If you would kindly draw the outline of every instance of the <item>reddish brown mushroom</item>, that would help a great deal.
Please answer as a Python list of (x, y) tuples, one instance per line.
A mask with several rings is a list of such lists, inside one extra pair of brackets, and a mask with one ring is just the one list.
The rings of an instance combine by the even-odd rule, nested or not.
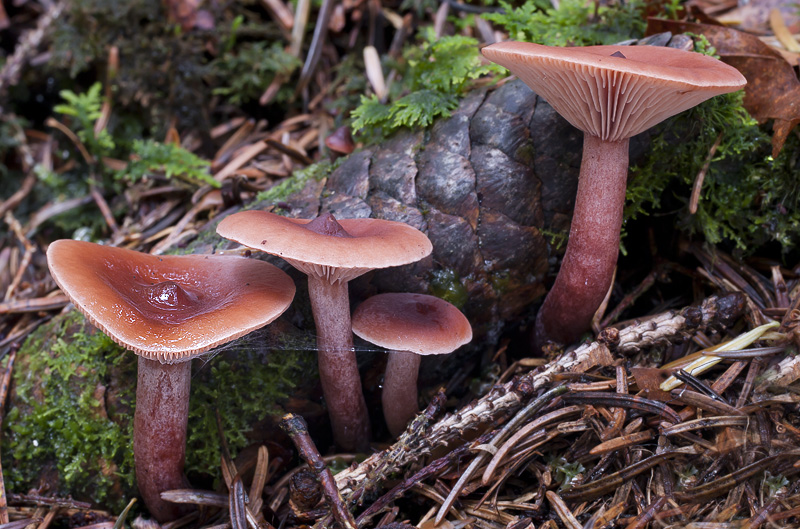
[(706, 55), (669, 48), (646, 46), (600, 46), (559, 48), (519, 42), (502, 42), (485, 47), (481, 51), (486, 57), (512, 71), (573, 125), (584, 132), (584, 148), (577, 195), (567, 250), (558, 275), (537, 317), (536, 340), (538, 347), (549, 341), (571, 343), (589, 327), (592, 318), (609, 288), (617, 259), (628, 168), (628, 139), (667, 118), (717, 95), (738, 90), (746, 84), (745, 78), (735, 69)]
[(325, 139), (325, 145), (334, 153), (339, 156), (345, 156), (351, 154), (355, 148), (355, 144), (348, 126), (341, 126)]
[(187, 486), (183, 472), (192, 358), (218, 345), (231, 341), (271, 322), (286, 310), (294, 296), (295, 285), (286, 273), (268, 263), (246, 258), (196, 255), (160, 257), (124, 249), (71, 240), (60, 240), (51, 244), (47, 252), (48, 265), (56, 283), (88, 320), (116, 342), (139, 355), (136, 409), (134, 419), (134, 453), (138, 488), (151, 514), (159, 521), (174, 519), (181, 511), (179, 506), (161, 500), (160, 492)]
[(429, 355), (448, 354), (472, 340), (472, 331), (469, 321), (456, 307), (437, 297), (422, 294), (404, 293), (384, 293), (369, 298), (358, 307), (352, 317), (353, 332), (364, 340), (389, 350), (390, 354), (386, 368), (382, 396), (382, 405), (385, 419), (391, 434), (396, 437), (405, 429), (408, 423), (418, 412), (417, 381), (421, 356)]
[(352, 340), (348, 286), (349, 281), (371, 270), (412, 263), (430, 254), (433, 246), (423, 233), (403, 223), (376, 219), (343, 219), (338, 221), (329, 213), (310, 221), (285, 217), (262, 211), (251, 210), (237, 213), (224, 219), (216, 229), (220, 235), (255, 249), (279, 256), (307, 275), (310, 300), (316, 326), (320, 378), (331, 421), (336, 444), (344, 450), (362, 450), (368, 447), (370, 427)]

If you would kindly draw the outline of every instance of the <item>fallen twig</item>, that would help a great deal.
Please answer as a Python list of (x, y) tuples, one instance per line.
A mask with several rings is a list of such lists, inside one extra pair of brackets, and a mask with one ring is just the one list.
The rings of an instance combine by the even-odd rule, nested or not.
[(336, 475), (336, 483), (348, 504), (358, 500), (364, 490), (377, 489), (387, 475), (400, 472), (436, 447), (463, 444), (463, 435), (466, 430), (479, 428), (514, 413), (533, 395), (553, 380), (556, 375), (565, 372), (582, 373), (595, 366), (608, 365), (613, 361), (611, 350), (627, 353), (634, 353), (649, 347), (684, 341), (694, 332), (729, 325), (744, 312), (744, 297), (740, 292), (721, 297), (711, 296), (700, 305), (686, 308), (680, 311), (670, 311), (621, 330), (611, 328), (604, 330), (598, 340), (568, 352), (539, 369), (529, 372), (495, 388), (478, 400), (474, 401), (455, 414), (449, 414), (430, 427), (423, 439), (409, 440), (402, 437), (389, 449), (371, 456), (360, 464)]
[(283, 417), (281, 425), (293, 442), (301, 456), (315, 473), (322, 487), (323, 493), (335, 519), (344, 529), (356, 529), (356, 523), (344, 502), (337, 487), (332, 473), (321, 457), (308, 432), (306, 424), (302, 417), (292, 414), (288, 414)]

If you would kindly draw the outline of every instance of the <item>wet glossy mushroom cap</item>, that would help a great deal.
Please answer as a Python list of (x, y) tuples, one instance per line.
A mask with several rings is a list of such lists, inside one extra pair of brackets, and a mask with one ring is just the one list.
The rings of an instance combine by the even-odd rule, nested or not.
[(235, 257), (193, 255), (179, 256), (156, 256), (129, 250), (73, 240), (59, 240), (50, 245), (47, 256), (51, 273), (57, 284), (87, 318), (116, 342), (142, 356), (165, 363), (181, 362), (221, 344), (242, 336), (269, 323), (285, 311), (294, 297), (295, 287), (290, 277), (275, 266), (258, 260)]
[(420, 231), (403, 223), (377, 219), (336, 219), (346, 233), (319, 233), (305, 228), (309, 220), (288, 218), (264, 211), (250, 210), (237, 213), (223, 219), (218, 226), (217, 233), (221, 236), (255, 249), (281, 257), (306, 274), (327, 278), (331, 281), (348, 281), (374, 269), (392, 267), (415, 262), (432, 253), (431, 241)]
[(746, 80), (736, 69), (708, 56), (671, 48), (650, 46), (614, 46), (554, 47), (522, 42), (501, 42), (482, 48), (483, 55), (513, 72), (575, 127), (606, 141), (617, 141), (637, 134), (668, 118), (717, 95), (738, 90), (746, 84)]
[(384, 348), (396, 351), (407, 351), (422, 355), (447, 354), (472, 340), (472, 330), (469, 321), (455, 306), (439, 298), (430, 295), (406, 293), (386, 293), (374, 296), (363, 302), (355, 311), (352, 318), (353, 332), (364, 340)]

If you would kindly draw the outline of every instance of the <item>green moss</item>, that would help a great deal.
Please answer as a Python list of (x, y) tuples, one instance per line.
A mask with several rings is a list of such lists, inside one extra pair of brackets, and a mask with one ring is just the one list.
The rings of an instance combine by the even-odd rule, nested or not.
[(515, 284), (509, 276), (509, 270), (494, 271), (490, 276), (490, 282), (494, 291), (501, 296), (507, 293), (510, 289), (514, 288)]
[[(89, 500), (114, 510), (120, 510), (131, 496), (135, 495), (132, 444), (132, 431), (136, 374), (136, 356), (120, 347), (87, 323), (82, 315), (74, 311), (40, 328), (19, 351), (14, 370), (12, 405), (4, 421), (3, 463), (7, 489), (19, 492), (38, 486), (40, 479), (49, 471), (57, 472), (58, 494)], [(190, 478), (199, 474), (219, 478), (220, 451), (216, 412), (220, 414), (224, 436), (234, 455), (248, 443), (247, 433), (270, 413), (281, 413), (278, 403), (301, 377), (313, 377), (316, 371), (313, 349), (304, 335), (294, 337), (276, 334), (263, 340), (266, 329), (228, 345), (206, 362), (195, 361), (189, 416), (186, 470)], [(259, 355), (254, 351), (265, 350), (265, 342), (275, 346), (275, 350)]]
[[(274, 42), (270, 45), (266, 42), (246, 42), (239, 46), (237, 53), (225, 53), (212, 62), (210, 66), (223, 85), (213, 90), (213, 94), (225, 96), (232, 104), (238, 105), (259, 98), (275, 79), (287, 80), (302, 63), (295, 57), (286, 51), (282, 42)], [(276, 102), (288, 102), (294, 94), (294, 84), (283, 82), (275, 98)]]
[[(743, 253), (753, 253), (766, 244), (779, 245), (784, 252), (794, 248), (800, 240), (800, 182), (796, 177), (800, 160), (800, 137), (791, 134), (779, 157), (772, 159), (769, 134), (752, 119), (742, 105), (743, 91), (716, 97), (667, 121), (658, 128), (652, 138), (647, 159), (630, 171), (625, 214), (626, 223), (640, 215), (651, 215), (663, 208), (672, 212), (680, 209), (678, 223), (685, 231), (699, 235), (712, 244), (727, 243)], [(562, 2), (555, 9), (547, 1), (531, 0), (517, 7), (500, 0), (503, 12), (484, 16), (505, 28), (514, 40), (522, 40), (552, 45), (567, 45), (609, 43), (641, 35), (644, 28), (642, 14), (646, 4), (640, 1), (597, 7), (570, 0)], [(690, 215), (687, 207), (693, 184), (718, 137), (720, 141), (706, 172), (697, 212)], [(714, 56), (716, 52), (703, 36), (695, 36), (695, 51)], [(553, 244), (562, 244), (563, 234), (545, 233)], [(674, 12), (675, 1), (663, 6), (667, 14)]]
[(503, 8), (503, 12), (487, 14), (483, 17), (508, 30), (510, 40), (525, 41), (554, 46), (569, 46), (603, 44), (609, 44), (643, 36), (645, 28), (644, 10), (647, 4), (638, 0), (610, 4), (599, 7), (576, 0), (563, 0), (555, 9), (549, 1), (537, 0), (528, 1), (517, 7), (508, 2), (500, 0), (499, 4)]
[(249, 344), (255, 345), (256, 336), (233, 345), (235, 354), (218, 355), (201, 369), (203, 383), (193, 385), (191, 396), (186, 461), (188, 471), (219, 477), (220, 457), (221, 452), (216, 417), (219, 412), (224, 435), (233, 456), (248, 443), (247, 435), (257, 423), (265, 419), (267, 415), (280, 415), (284, 413), (278, 404), (279, 400), (286, 398), (300, 376), (304, 378), (315, 376), (316, 365), (313, 347), (292, 348), (281, 345), (270, 351), (266, 364), (255, 356)]
[[(109, 376), (115, 370), (133, 372), (136, 359), (103, 334), (83, 327), (83, 316), (73, 312), (40, 328), (19, 352), (14, 371), (14, 405), (9, 411), (4, 422), (3, 462), (7, 489), (23, 491), (37, 484), (44, 468), (54, 468), (58, 475), (59, 488), (78, 497), (85, 496), (101, 503), (113, 496), (118, 501), (133, 490), (133, 457), (130, 445), (132, 422), (125, 416), (114, 416), (128, 407), (133, 399), (133, 384), (120, 388), (113, 396), (108, 388)], [(124, 504), (116, 503), (113, 507), (118, 508)]]
[(359, 106), (351, 112), (353, 130), (360, 131), (360, 136), (369, 143), (374, 143), (402, 128), (414, 129), (429, 127), (437, 117), (447, 117), (456, 108), (461, 97), (469, 88), (472, 80), (489, 73), (502, 71), (497, 65), (487, 64), (481, 60), (477, 40), (460, 35), (436, 37), (430, 27), (422, 30), (422, 43), (408, 46), (395, 70), (400, 73), (401, 80), (392, 86), (391, 103), (382, 103), (376, 95), (362, 96)]
[[(727, 241), (744, 253), (752, 253), (765, 244), (778, 243), (784, 252), (794, 248), (800, 238), (800, 185), (796, 176), (800, 159), (800, 139), (791, 134), (781, 154), (774, 160), (771, 155), (770, 137), (748, 114), (742, 104), (744, 93), (740, 92), (715, 97), (665, 123), (659, 134), (653, 137), (647, 160), (631, 170), (627, 195), (626, 220), (658, 210), (663, 200), (671, 211), (676, 209), (675, 199), (684, 205), (679, 216), (680, 227), (689, 232), (700, 234), (712, 245)], [(720, 143), (708, 166), (696, 214), (690, 214), (687, 207), (693, 184), (718, 137)], [(701, 38), (697, 51), (713, 52)]]
[(213, 222), (206, 230), (201, 232), (187, 245), (183, 247), (177, 246), (173, 246), (164, 253), (168, 255), (207, 254), (213, 254), (222, 249), (230, 242), (216, 234), (216, 228), (217, 222)]
[(460, 309), (464, 307), (468, 299), (468, 292), (461, 282), (457, 273), (451, 269), (441, 269), (433, 271), (430, 283), (430, 294), (445, 300)]
[(265, 203), (274, 204), (278, 202), (287, 200), (292, 194), (302, 191), (308, 182), (312, 180), (320, 181), (325, 178), (343, 162), (344, 158), (340, 158), (333, 162), (326, 160), (322, 160), (303, 169), (294, 172), (290, 177), (283, 180), (279, 183), (260, 193), (256, 196), (256, 200), (251, 205), (251, 207), (264, 204)]

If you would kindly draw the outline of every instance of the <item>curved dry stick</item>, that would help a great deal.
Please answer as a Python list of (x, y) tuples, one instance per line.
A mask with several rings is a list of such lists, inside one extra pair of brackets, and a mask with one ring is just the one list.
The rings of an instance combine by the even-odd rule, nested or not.
[(681, 419), (679, 415), (667, 405), (657, 401), (641, 397), (624, 394), (605, 392), (588, 392), (581, 392), (571, 393), (563, 398), (565, 401), (580, 402), (588, 402), (592, 404), (598, 404), (622, 408), (628, 408), (656, 414), (675, 424), (680, 423)]
[(483, 486), (487, 485), (493, 476), (496, 469), (504, 460), (509, 451), (517, 446), (520, 441), (532, 432), (555, 421), (563, 419), (576, 414), (580, 414), (583, 408), (578, 406), (569, 406), (546, 414), (529, 423), (519, 430), (500, 447), (494, 455), (483, 475), (482, 480)]
[[(568, 392), (567, 385), (561, 385), (549, 390), (526, 406), (503, 427), (488, 444), (482, 445), (490, 449), (495, 447), (505, 439), (509, 433), (515, 430), (532, 415), (540, 410), (556, 397)], [(454, 486), (437, 513), (435, 520), (435, 525), (439, 525), (450, 509), (463, 488), (489, 453), (484, 451), (476, 456)]]
[(654, 346), (683, 341), (692, 333), (712, 327), (732, 325), (745, 310), (745, 296), (741, 293), (733, 293), (722, 297), (710, 296), (699, 305), (687, 307), (680, 311), (669, 311), (621, 330), (610, 328), (601, 333), (602, 340), (578, 347), (537, 370), (526, 373), (492, 390), (481, 398), (470, 403), (455, 414), (449, 414), (431, 426), (404, 433), (396, 443), (384, 451), (374, 454), (359, 464), (336, 474), (336, 483), (347, 502), (357, 502), (366, 491), (378, 488), (388, 475), (400, 472), (411, 463), (434, 448), (454, 444), (462, 446), (465, 431), (479, 428), (515, 411), (533, 394), (552, 382), (556, 375), (563, 372), (581, 373), (597, 365), (609, 365), (614, 360), (610, 348), (620, 353), (630, 355)]

